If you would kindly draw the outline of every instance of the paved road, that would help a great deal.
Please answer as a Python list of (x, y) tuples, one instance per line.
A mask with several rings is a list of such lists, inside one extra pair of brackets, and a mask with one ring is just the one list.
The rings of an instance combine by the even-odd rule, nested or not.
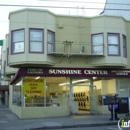
[[(87, 127), (73, 128), (68, 128), (62, 129), (64, 128), (60, 129), (43, 129), (46, 130), (119, 130), (118, 126), (116, 125), (114, 126), (105, 126), (91, 127)], [(125, 128), (122, 130), (130, 130), (130, 128)]]

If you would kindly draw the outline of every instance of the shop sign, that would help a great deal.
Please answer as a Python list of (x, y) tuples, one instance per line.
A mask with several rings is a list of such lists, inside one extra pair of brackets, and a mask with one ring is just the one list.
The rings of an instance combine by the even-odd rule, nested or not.
[(121, 69), (105, 69), (89, 68), (21, 68), (22, 75), (20, 76), (37, 76), (35, 75), (44, 76), (69, 76), (67, 77), (72, 76), (76, 77), (80, 76), (84, 77), (88, 76), (105, 77), (103, 76), (108, 77), (130, 77), (130, 70), (125, 69), (119, 70)]
[(14, 81), (15, 81), (17, 77), (26, 76), (35, 76), (50, 77), (48, 76), (55, 77), (61, 77), (59, 76), (68, 77), (111, 77), (118, 78), (116, 77), (130, 78), (130, 69), (113, 69), (105, 68), (107, 69), (102, 68), (104, 69), (96, 68), (50, 68), (46, 67), (36, 68), (31, 67), (29, 68), (25, 67), (21, 67), (18, 72), (14, 78), (11, 82), (12, 85)]
[(43, 74), (43, 69), (36, 68), (38, 69), (34, 68), (28, 68), (27, 70), (27, 74)]
[(23, 81), (23, 88), (24, 86), (23, 90), (23, 94), (27, 95), (28, 96), (43, 96), (44, 94), (44, 80), (42, 79), (37, 79), (25, 78)]

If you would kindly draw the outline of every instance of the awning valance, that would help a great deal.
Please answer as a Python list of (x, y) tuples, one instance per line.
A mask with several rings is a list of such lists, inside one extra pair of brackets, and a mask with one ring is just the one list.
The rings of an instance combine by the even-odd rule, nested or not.
[(0, 88), (0, 92), (7, 91), (9, 91), (9, 85), (1, 85)]
[(15, 75), (11, 82), (10, 83), (10, 84), (14, 84), (17, 79), (21, 77), (28, 76), (34, 76), (38, 77), (36, 76), (45, 77), (87, 77), (85, 78), (90, 77), (112, 77), (116, 78), (121, 77), (126, 78), (130, 78), (130, 69), (116, 69), (102, 68), (104, 69), (100, 68), (53, 68), (43, 67), (39, 68), (29, 67), (21, 67)]

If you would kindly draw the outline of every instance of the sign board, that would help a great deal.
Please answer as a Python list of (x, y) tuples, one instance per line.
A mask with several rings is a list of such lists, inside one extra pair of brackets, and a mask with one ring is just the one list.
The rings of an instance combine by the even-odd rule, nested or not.
[(14, 77), (14, 78), (11, 82), (10, 84), (13, 84), (16, 80), (18, 77), (27, 76), (33, 76), (50, 77), (83, 77), (81, 78), (86, 77), (103, 77), (120, 78), (130, 78), (130, 69), (117, 69), (101, 68), (56, 68), (40, 67), (21, 67)]
[(44, 94), (44, 80), (42, 79), (26, 78), (24, 78), (23, 81), (23, 88), (24, 86), (23, 90), (23, 94), (27, 96), (43, 96)]

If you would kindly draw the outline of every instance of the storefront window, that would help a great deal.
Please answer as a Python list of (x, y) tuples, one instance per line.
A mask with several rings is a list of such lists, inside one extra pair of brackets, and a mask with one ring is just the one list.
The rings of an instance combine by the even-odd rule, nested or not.
[(31, 107), (40, 106), (44, 106), (44, 101), (45, 97), (44, 92), (44, 78), (36, 77), (25, 77), (23, 80), (23, 92), (25, 104), (25, 107)]
[(13, 100), (13, 105), (22, 106), (22, 97), (21, 86), (19, 86), (15, 85), (14, 87), (13, 85), (13, 99), (12, 102)]
[(63, 106), (68, 106), (69, 100), (69, 95), (68, 97), (69, 93), (69, 87), (67, 86), (67, 82), (70, 82), (64, 77), (60, 78), (62, 77), (57, 78), (59, 77), (48, 78), (50, 77), (46, 78), (46, 86), (47, 84), (46, 88), (47, 102), (48, 100), (47, 105), (48, 106), (52, 107)]
[(64, 106), (68, 106), (69, 102), (69, 88), (66, 83), (67, 81), (68, 80), (64, 77), (46, 77), (48, 78), (40, 77), (24, 77), (22, 81), (22, 85), (17, 86), (13, 86), (13, 105), (16, 105), (24, 107), (55, 107)]

